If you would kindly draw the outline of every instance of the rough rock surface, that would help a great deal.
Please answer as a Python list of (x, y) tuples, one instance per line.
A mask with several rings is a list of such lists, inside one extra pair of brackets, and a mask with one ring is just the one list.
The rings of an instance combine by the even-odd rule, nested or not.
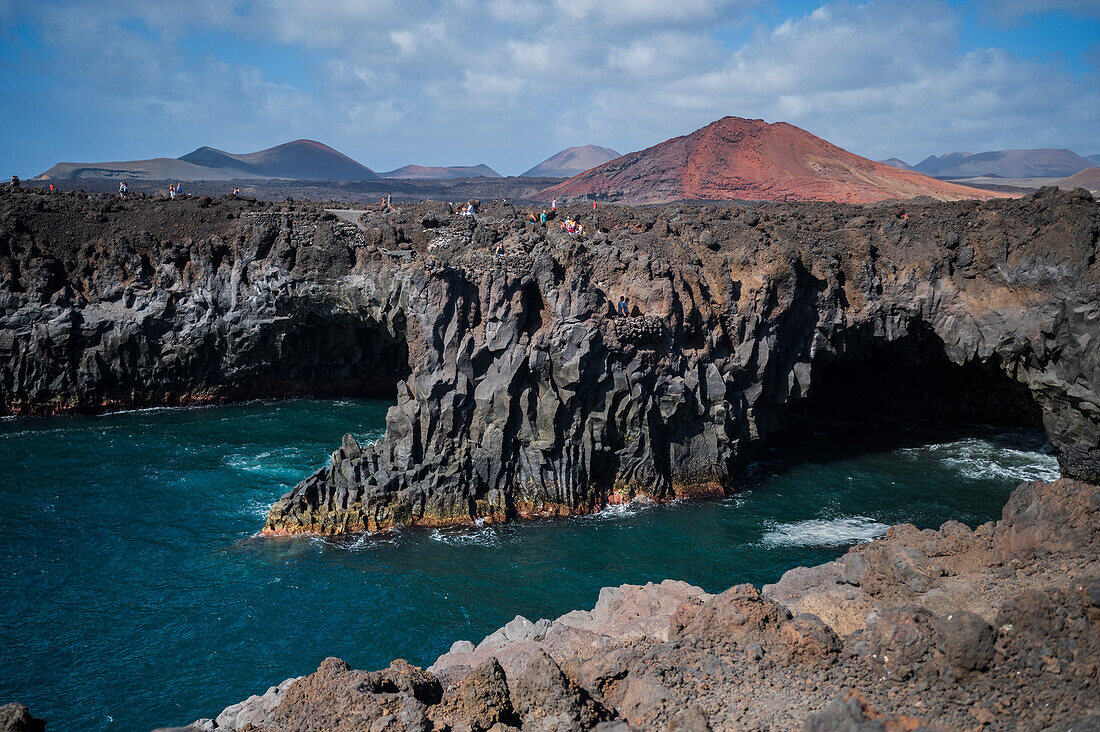
[[(936, 531), (894, 526), (887, 537), (855, 547), (838, 562), (790, 572), (762, 592), (744, 584), (713, 596), (680, 582), (604, 589), (594, 610), (531, 623), (520, 617), (476, 645), (460, 641), (424, 672), (399, 661), (385, 671), (366, 675), (330, 658), (315, 674), (292, 682), (275, 711), (251, 726), (195, 726), (191, 729), (310, 730), (364, 729), (377, 730), (728, 730), (887, 731), (987, 729), (1094, 729), (1100, 706), (1100, 487), (1064, 480), (1052, 484), (1028, 483), (1015, 490), (999, 521), (971, 529), (951, 521)], [(914, 571), (934, 564), (943, 571), (916, 583)], [(1039, 537), (1044, 549), (1036, 551), (1018, 537)], [(852, 590), (848, 595), (834, 591), (840, 582)]]
[[(593, 512), (610, 503), (721, 495), (736, 489), (739, 470), (752, 451), (802, 409), (872, 409), (1045, 427), (1067, 476), (1100, 482), (1100, 267), (1096, 260), (1100, 207), (1087, 195), (1044, 190), (1023, 200), (866, 206), (793, 204), (721, 209), (710, 207), (562, 209), (589, 227), (583, 238), (528, 222), (527, 210), (477, 202), (477, 216), (464, 217), (442, 202), (368, 210), (353, 223), (312, 204), (265, 204), (241, 199), (138, 199), (6, 189), (0, 195), (0, 412), (30, 414), (193, 403), (293, 393), (397, 393), (383, 440), (364, 446), (348, 435), (326, 466), (273, 505), (264, 533), (331, 533)], [(614, 315), (620, 294), (629, 299), (631, 316)]]
[(45, 720), (34, 718), (26, 707), (18, 703), (0, 704), (0, 732), (43, 732), (45, 728)]

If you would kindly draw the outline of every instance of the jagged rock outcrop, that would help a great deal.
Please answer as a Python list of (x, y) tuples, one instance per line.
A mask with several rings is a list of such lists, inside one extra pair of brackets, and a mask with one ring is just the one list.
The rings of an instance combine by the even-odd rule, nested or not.
[[(885, 538), (856, 546), (835, 563), (792, 570), (763, 590), (741, 584), (713, 596), (682, 582), (604, 588), (594, 609), (533, 623), (520, 616), (477, 644), (459, 640), (426, 671), (398, 662), (372, 676), (331, 658), (315, 673), (286, 687), (280, 698), (253, 697), (249, 725), (237, 725), (240, 704), (217, 717), (228, 725), (201, 720), (189, 729), (264, 731), (361, 729), (688, 730), (783, 729), (830, 730), (1092, 729), (1100, 715), (1100, 521), (1100, 487), (1062, 479), (1052, 484), (1026, 483), (1014, 491), (1000, 519), (972, 529), (954, 521), (924, 532), (907, 525), (893, 527)], [(924, 572), (925, 581), (914, 582), (916, 569), (936, 565), (942, 572)], [(1058, 537), (1040, 548), (1020, 537)], [(364, 681), (396, 675), (419, 683)], [(835, 584), (844, 582), (854, 594), (837, 593)], [(436, 727), (418, 726), (428, 718)]]
[[(721, 495), (733, 489), (746, 456), (800, 411), (873, 410), (1045, 426), (1067, 476), (1100, 481), (1100, 269), (1096, 262), (1100, 210), (1089, 194), (1045, 190), (1024, 200), (880, 205), (788, 204), (744, 208), (564, 209), (587, 226), (584, 238), (539, 225), (514, 206), (485, 203), (472, 218), (435, 203), (335, 216), (314, 205), (199, 199), (172, 201), (16, 191), (0, 197), (0, 409), (17, 414), (187, 403), (287, 393), (396, 391), (384, 440), (366, 446), (347, 436), (329, 464), (275, 503), (263, 531), (270, 534), (329, 533), (585, 513), (625, 500)], [(620, 294), (629, 300), (631, 317), (614, 316)]]
[[(406, 314), (413, 368), (387, 418), (387, 439), (365, 447), (347, 437), (330, 464), (275, 503), (264, 533), (369, 531), (396, 525), (445, 525), (525, 516), (578, 514), (639, 497), (655, 500), (723, 494), (735, 487), (738, 468), (753, 445), (785, 426), (791, 410), (808, 401), (835, 411), (865, 406), (1006, 423), (1044, 425), (1068, 476), (1100, 480), (1100, 361), (1094, 346), (1100, 334), (1096, 260), (1098, 209), (1089, 198), (1045, 193), (1027, 201), (865, 209), (799, 206), (746, 210), (617, 211), (601, 215), (610, 232), (581, 242), (528, 226), (500, 236), (510, 253), (482, 266), (468, 250), (435, 269), (419, 299)], [(612, 317), (618, 294), (628, 296), (634, 316)], [(454, 233), (439, 236), (434, 253), (454, 245)]]

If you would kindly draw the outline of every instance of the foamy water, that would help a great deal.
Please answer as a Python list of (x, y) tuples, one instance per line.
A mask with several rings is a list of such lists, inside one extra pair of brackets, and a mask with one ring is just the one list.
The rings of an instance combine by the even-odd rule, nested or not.
[(841, 546), (868, 541), (885, 534), (890, 526), (865, 516), (852, 516), (830, 519), (815, 519), (777, 525), (765, 533), (761, 540), (762, 544), (769, 547), (796, 546), (823, 547)]

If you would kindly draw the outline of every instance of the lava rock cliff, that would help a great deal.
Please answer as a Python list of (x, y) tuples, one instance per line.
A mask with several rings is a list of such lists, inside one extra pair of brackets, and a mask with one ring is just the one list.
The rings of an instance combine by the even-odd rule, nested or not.
[[(476, 216), (462, 216), (442, 202), (332, 213), (317, 205), (203, 198), (174, 201), (20, 191), (0, 195), (0, 409), (9, 414), (57, 413), (306, 393), (396, 394), (382, 441), (362, 446), (349, 434), (327, 465), (275, 503), (263, 531), (270, 534), (355, 532), (404, 525), (447, 525), (527, 516), (579, 514), (627, 500), (722, 495), (736, 488), (738, 471), (754, 449), (809, 407), (831, 414), (867, 408), (899, 418), (907, 414), (1044, 426), (1067, 476), (1100, 483), (1100, 267), (1096, 262), (1100, 209), (1088, 193), (1045, 190), (1023, 200), (897, 203), (868, 206), (810, 203), (731, 207), (676, 206), (657, 209), (566, 207), (543, 228), (524, 210), (498, 203), (479, 205)], [(585, 224), (584, 236), (571, 236), (557, 225), (568, 214)], [(615, 316), (620, 295), (629, 303), (629, 317)]]

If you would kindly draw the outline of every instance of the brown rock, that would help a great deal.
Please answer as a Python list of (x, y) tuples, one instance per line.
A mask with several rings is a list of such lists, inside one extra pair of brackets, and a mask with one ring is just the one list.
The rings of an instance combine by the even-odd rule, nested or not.
[(679, 637), (704, 638), (722, 642), (731, 641), (743, 646), (756, 642), (764, 643), (774, 637), (780, 624), (789, 618), (789, 613), (774, 602), (763, 597), (758, 589), (748, 583), (731, 588), (707, 601), (699, 610), (692, 621), (680, 632)]
[(1097, 541), (1097, 523), (1100, 516), (1100, 487), (1068, 479), (1062, 479), (1051, 483), (1033, 482), (1024, 484), (1015, 490), (1003, 510), (1002, 517), (994, 532), (994, 545), (1000, 559), (1007, 562), (1013, 559), (1026, 559), (1036, 555), (1078, 550), (1091, 546)]
[(468, 728), (476, 732), (488, 730), (498, 723), (513, 724), (517, 722), (504, 670), (495, 658), (490, 658), (478, 666), (456, 686), (445, 693), (440, 704), (432, 710), (432, 718), (459, 729)]

